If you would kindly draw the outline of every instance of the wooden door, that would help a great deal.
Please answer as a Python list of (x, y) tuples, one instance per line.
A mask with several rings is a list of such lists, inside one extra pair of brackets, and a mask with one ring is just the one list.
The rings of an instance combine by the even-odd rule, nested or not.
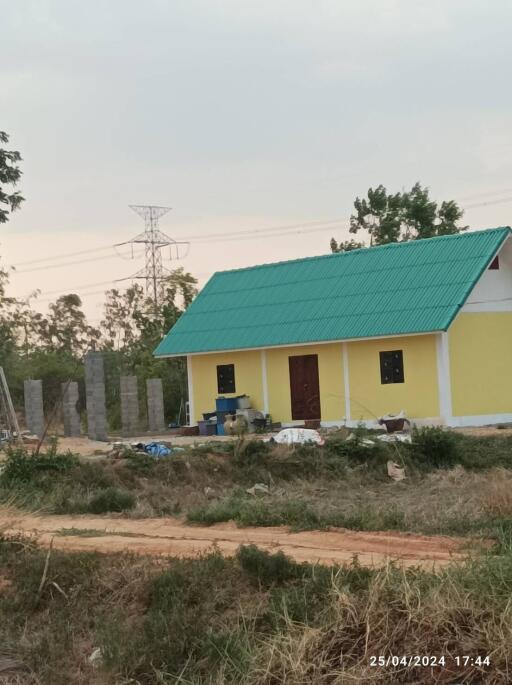
[(289, 356), (289, 362), (292, 420), (321, 419), (320, 396), (318, 366), (318, 355)]

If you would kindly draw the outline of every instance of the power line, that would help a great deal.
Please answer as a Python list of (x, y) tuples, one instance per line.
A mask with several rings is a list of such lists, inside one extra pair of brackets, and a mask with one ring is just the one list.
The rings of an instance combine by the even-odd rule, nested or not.
[(85, 254), (102, 251), (108, 249), (112, 250), (114, 245), (108, 245), (101, 247), (93, 248), (86, 250), (78, 251), (67, 253), (63, 253), (59, 255), (53, 255), (53, 256), (36, 259), (22, 262), (18, 262), (18, 265), (22, 266), (35, 264), (47, 261), (54, 261), (52, 260), (68, 257), (72, 257), (80, 255)]
[[(75, 261), (52, 264), (45, 266), (41, 266), (28, 269), (19, 270), (15, 269), (14, 273), (21, 274), (33, 272), (42, 271), (58, 268), (62, 268), (68, 266), (111, 259), (115, 257), (120, 257), (116, 254), (111, 254), (113, 255), (108, 255)], [(140, 256), (144, 253), (141, 252), (135, 256)]]
[(328, 225), (338, 224), (342, 221), (346, 221), (346, 219), (334, 219), (330, 220), (320, 220), (309, 222), (304, 222), (293, 224), (263, 228), (249, 229), (227, 232), (223, 232), (215, 234), (206, 234), (192, 235), (188, 237), (188, 240), (193, 241), (197, 241), (228, 237), (234, 237), (252, 234), (259, 234), (277, 231), (284, 231), (296, 229), (300, 229), (304, 227), (313, 226), (319, 226), (321, 227), (315, 230), (328, 230)]
[(239, 241), (263, 238), (267, 239), (284, 236), (305, 234), (306, 233), (313, 233), (333, 230), (333, 226), (327, 227), (326, 227), (289, 231), (275, 231), (271, 234), (267, 235), (263, 235), (258, 233), (254, 235), (240, 235), (234, 239), (230, 238), (223, 238), (208, 240), (192, 241), (196, 244), (203, 244), (223, 242), (229, 242), (232, 240)]
[[(194, 242), (198, 244), (247, 240), (264, 235), (268, 239), (294, 233), (297, 234), (330, 231), (333, 226), (347, 220), (343, 219), (332, 219), (269, 227), (223, 232), (211, 234), (206, 233), (189, 236), (186, 242)], [(14, 273), (21, 274), (58, 268), (109, 259), (124, 255), (113, 252), (113, 254), (75, 261), (64, 262), (20, 270), (16, 268)], [(78, 256), (116, 248), (128, 243), (122, 243), (117, 245), (111, 245), (79, 251), (66, 253), (29, 261), (19, 262), (19, 266), (35, 264), (61, 259), (71, 256)], [(512, 202), (512, 196), (504, 198), (463, 205), (462, 209), (471, 209), (505, 203)], [(166, 236), (170, 242), (161, 242), (155, 241), (155, 248), (159, 250), (163, 247), (183, 243), (180, 238), (174, 241)], [(142, 256), (143, 252), (138, 253), (131, 253), (132, 258)], [(146, 278), (139, 271), (133, 278)], [(490, 192), (481, 194), (482, 196), (494, 194)], [(134, 243), (143, 241), (134, 239)], [(155, 254), (155, 262), (159, 255)], [(139, 234), (138, 238), (145, 234)]]
[(470, 194), (459, 198), (459, 202), (463, 202), (469, 200), (481, 197), (486, 197), (494, 195), (498, 195), (506, 193), (512, 192), (512, 188), (511, 187), (503, 189), (483, 192)]
[[(247, 229), (235, 231), (228, 231), (212, 234), (205, 233), (183, 237), (186, 242), (197, 241), (205, 241), (214, 240), (220, 238), (234, 239), (238, 236), (286, 231), (311, 226), (319, 226), (318, 231), (330, 230), (329, 226), (339, 223), (343, 219), (332, 219), (330, 220), (319, 220), (294, 224), (288, 224), (269, 227), (265, 228)], [(96, 258), (98, 259), (106, 259), (117, 256), (123, 256), (115, 252), (117, 246), (129, 244), (131, 241), (127, 243), (106, 246), (79, 251), (60, 254), (33, 260), (18, 262), (16, 266), (25, 266), (77, 256), (103, 251), (109, 249), (114, 250), (114, 254)], [(77, 264), (87, 260), (82, 260), (78, 262), (73, 261), (54, 265), (56, 266), (64, 266)], [(15, 269), (17, 273), (27, 273), (32, 270), (25, 269), (21, 270)], [(49, 266), (43, 268), (53, 268), (54, 264)], [(183, 240), (179, 236), (178, 241)], [(95, 258), (87, 261), (95, 261)]]
[[(70, 286), (65, 289), (61, 289), (53, 291), (42, 291), (38, 294), (44, 295), (67, 294), (74, 292), (74, 293), (83, 292), (82, 289), (86, 289), (92, 287), (96, 287), (102, 285), (108, 285), (114, 282), (111, 280), (106, 281), (88, 284), (82, 284), (78, 286)], [(38, 299), (36, 296), (34, 299)]]
[(469, 209), (486, 206), (510, 202), (512, 201), (512, 195), (511, 197), (503, 198), (467, 205), (462, 208), (466, 209)]

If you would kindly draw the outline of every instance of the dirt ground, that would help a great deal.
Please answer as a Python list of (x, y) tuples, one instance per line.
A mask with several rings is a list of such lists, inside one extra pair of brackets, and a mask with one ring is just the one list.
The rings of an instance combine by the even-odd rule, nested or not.
[[(160, 441), (169, 442), (176, 446), (181, 446), (197, 444), (208, 441), (229, 441), (234, 439), (228, 436), (195, 436), (185, 437), (167, 433), (159, 435), (144, 435), (127, 438), (111, 437), (109, 442), (90, 441), (87, 437), (73, 438), (59, 438), (59, 448), (63, 451), (70, 451), (81, 456), (90, 456), (109, 453), (112, 449), (113, 443), (118, 441), (125, 443)], [(493, 426), (485, 426), (487, 427), (459, 428), (454, 430), (470, 435), (483, 436), (497, 435), (504, 437), (512, 435), (512, 427), (500, 429)], [(259, 434), (251, 437), (258, 439), (269, 438), (271, 434), (265, 435)]]
[(292, 533), (286, 527), (238, 528), (233, 524), (218, 524), (210, 527), (190, 526), (176, 519), (166, 518), (136, 520), (99, 516), (38, 516), (0, 507), (0, 533), (29, 535), (46, 547), (53, 538), (53, 547), (57, 549), (79, 551), (119, 552), (124, 551), (159, 556), (193, 557), (210, 550), (215, 546), (225, 555), (232, 556), (241, 544), (252, 544), (271, 552), (281, 551), (300, 562), (305, 561), (330, 565), (350, 562), (356, 554), (361, 565), (377, 566), (394, 559), (404, 566), (418, 565), (429, 569), (465, 558), (468, 547), (468, 540), (440, 536), (432, 537), (402, 533), (377, 532), (373, 533), (348, 531), (343, 529)]
[(103, 454), (108, 454), (112, 449), (114, 442), (121, 442), (125, 444), (138, 443), (160, 442), (162, 441), (177, 446), (193, 445), (195, 443), (199, 444), (208, 441), (228, 441), (233, 439), (228, 436), (210, 436), (206, 437), (198, 436), (193, 436), (189, 437), (166, 434), (160, 435), (146, 435), (126, 438), (116, 437), (111, 438), (109, 442), (103, 442), (90, 440), (86, 437), (72, 438), (59, 437), (59, 451), (62, 452), (70, 451), (75, 454), (82, 456), (91, 456)]

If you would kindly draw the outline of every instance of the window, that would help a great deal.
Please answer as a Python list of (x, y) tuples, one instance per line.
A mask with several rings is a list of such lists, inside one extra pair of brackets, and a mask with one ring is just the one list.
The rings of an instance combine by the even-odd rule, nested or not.
[(229, 364), (227, 365), (221, 365), (217, 366), (217, 374), (218, 392), (219, 394), (230, 393), (235, 393), (235, 381), (234, 364)]
[(380, 360), (381, 382), (383, 384), (396, 383), (404, 383), (403, 350), (392, 351), (380, 352)]
[(499, 270), (500, 266), (499, 265), (499, 257), (497, 254), (489, 266), (489, 270)]

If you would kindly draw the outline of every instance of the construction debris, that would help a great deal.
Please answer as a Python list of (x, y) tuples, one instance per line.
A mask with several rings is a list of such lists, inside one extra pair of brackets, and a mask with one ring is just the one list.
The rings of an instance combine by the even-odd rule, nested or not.
[(270, 490), (268, 486), (262, 483), (256, 483), (256, 484), (246, 490), (246, 493), (255, 496), (258, 494), (270, 494)]
[(409, 433), (399, 432), (394, 433), (378, 435), (377, 439), (383, 442), (390, 443), (395, 443), (399, 442), (404, 443), (412, 443), (411, 435)]
[(386, 415), (382, 417), (378, 420), (379, 425), (384, 425), (388, 433), (393, 433), (397, 431), (404, 431), (406, 424), (409, 429), (410, 427), (410, 422), (407, 418), (404, 409), (400, 413), (395, 415), (391, 414)]
[[(371, 447), (375, 445), (376, 444), (374, 440), (367, 438), (360, 438), (359, 440), (359, 444), (366, 447)], [(346, 441), (353, 441), (357, 439), (356, 435), (353, 433), (351, 433), (347, 436)]]
[(387, 462), (387, 468), (388, 476), (397, 482), (405, 479), (405, 470), (391, 460)]
[(319, 445), (324, 445), (325, 442), (321, 435), (316, 430), (299, 428), (287, 428), (280, 431), (277, 435), (269, 439), (279, 444), (304, 444), (311, 443)]

